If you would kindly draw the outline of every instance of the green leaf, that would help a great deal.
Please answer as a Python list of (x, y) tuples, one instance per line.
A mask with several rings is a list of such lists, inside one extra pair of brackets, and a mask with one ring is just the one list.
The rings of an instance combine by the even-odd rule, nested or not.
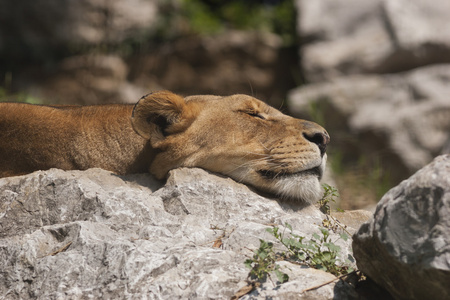
[(292, 246), (294, 241), (295, 241), (295, 240), (288, 238), (284, 238), (280, 241), (285, 245), (288, 246)]
[(329, 231), (325, 228), (320, 228), (320, 230), (325, 238), (325, 236), (329, 236)]
[(292, 233), (292, 229), (293, 230), (291, 225), (290, 224), (286, 222), (285, 225), (286, 229), (287, 227)]
[(326, 251), (321, 253), (320, 260), (323, 262), (334, 260), (334, 256), (335, 257), (332, 252), (328, 251)]
[(297, 252), (296, 255), (296, 259), (300, 261), (302, 261), (306, 260), (306, 256), (304, 252)]
[(327, 271), (327, 268), (325, 267), (321, 264), (316, 264), (314, 267), (317, 269), (325, 271)]
[(347, 259), (352, 263), (356, 262), (355, 261), (354, 257), (350, 254), (348, 254)]
[(244, 263), (247, 267), (252, 268), (252, 263), (253, 265), (254, 260), (250, 259), (246, 259)]
[(291, 232), (292, 233), (290, 233), (293, 238), (298, 238), (296, 239), (304, 238), (300, 236)]
[(259, 251), (258, 254), (259, 257), (264, 260), (268, 255), (269, 254), (265, 251)]
[(340, 252), (341, 249), (340, 246), (336, 245), (332, 243), (324, 243), (323, 245), (329, 249), (331, 251), (337, 253), (335, 252)]
[(280, 281), (280, 283), (283, 283), (288, 281), (289, 280), (289, 276), (287, 274), (280, 271), (279, 270), (278, 266), (275, 270), (275, 273), (277, 277), (278, 281)]
[(294, 240), (291, 240), (291, 245), (296, 248), (298, 249), (302, 249), (304, 246), (303, 244), (298, 241)]

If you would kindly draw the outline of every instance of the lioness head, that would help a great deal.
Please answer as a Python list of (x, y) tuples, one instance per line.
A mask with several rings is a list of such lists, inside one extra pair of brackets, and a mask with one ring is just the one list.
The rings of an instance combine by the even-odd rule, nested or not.
[(325, 129), (315, 123), (290, 117), (254, 98), (246, 95), (234, 95), (225, 97), (213, 96), (192, 96), (184, 98), (170, 92), (164, 91), (145, 95), (135, 106), (132, 118), (132, 126), (138, 134), (150, 141), (151, 146), (158, 151), (150, 167), (150, 173), (160, 179), (164, 178), (169, 170), (179, 167), (198, 167), (229, 176), (237, 181), (249, 184), (261, 190), (288, 198), (300, 200), (310, 203), (317, 201), (322, 194), (319, 182), (325, 169), (326, 159), (325, 149), (330, 139)]

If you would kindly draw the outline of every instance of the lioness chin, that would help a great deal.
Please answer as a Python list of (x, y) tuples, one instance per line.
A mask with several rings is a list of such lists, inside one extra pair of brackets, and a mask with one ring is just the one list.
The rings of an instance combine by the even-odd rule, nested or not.
[(313, 203), (321, 197), (321, 187), (319, 183), (325, 168), (326, 158), (325, 150), (330, 139), (326, 131), (315, 123), (290, 117), (252, 97), (244, 95), (235, 95), (224, 97), (206, 95), (183, 98), (168, 91), (161, 91), (143, 96), (136, 105), (62, 106), (42, 106), (13, 103), (0, 103), (0, 177), (19, 175), (55, 167), (66, 170), (81, 170), (98, 167), (120, 174), (138, 173), (148, 171), (158, 179), (163, 179), (171, 169), (182, 167), (197, 167), (223, 174), (261, 190), (287, 198)]

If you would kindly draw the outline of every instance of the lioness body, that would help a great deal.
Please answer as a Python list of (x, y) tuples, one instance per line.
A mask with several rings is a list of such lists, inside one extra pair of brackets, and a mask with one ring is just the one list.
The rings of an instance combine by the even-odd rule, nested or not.
[(120, 174), (146, 172), (154, 155), (152, 149), (147, 140), (136, 134), (131, 125), (130, 118), (134, 105), (75, 106), (65, 107), (53, 107), (14, 103), (0, 103), (0, 177), (19, 175), (51, 168), (58, 168), (66, 170), (82, 170), (94, 167), (102, 168)]
[(329, 139), (325, 130), (317, 124), (287, 116), (256, 99), (245, 95), (235, 95), (226, 97), (212, 96), (193, 96), (184, 98), (166, 91), (146, 95), (135, 105), (71, 106), (63, 107), (8, 103), (0, 104), (0, 177), (19, 175), (45, 169), (56, 168), (68, 170), (98, 167), (120, 174), (125, 174), (150, 171), (156, 178), (163, 179), (171, 169), (179, 167), (198, 167), (226, 175), (265, 191), (308, 202), (316, 201), (320, 197), (321, 189), (319, 183), (326, 161), (325, 149)]

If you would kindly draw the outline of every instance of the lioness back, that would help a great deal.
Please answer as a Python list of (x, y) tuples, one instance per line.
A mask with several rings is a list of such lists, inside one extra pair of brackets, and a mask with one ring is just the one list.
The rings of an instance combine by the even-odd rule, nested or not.
[(70, 106), (47, 106), (16, 103), (0, 103), (0, 177), (24, 174), (39, 170), (58, 168), (66, 170), (83, 170), (94, 167), (102, 168), (120, 174), (148, 171), (149, 160), (143, 152), (151, 147), (144, 147), (147, 141), (133, 131), (130, 121), (133, 105)]
[(315, 123), (290, 117), (248, 95), (216, 96), (209, 95), (182, 97), (165, 90), (143, 96), (136, 105), (69, 106), (63, 107), (8, 103), (0, 103), (0, 176), (12, 176), (52, 168), (68, 170), (98, 167), (120, 174), (143, 172), (148, 171), (159, 180), (165, 178), (170, 170), (179, 167), (198, 167), (225, 175), (262, 190), (288, 198), (313, 202), (321, 197), (320, 180), (324, 171), (326, 160), (325, 150), (330, 139), (325, 129)]

